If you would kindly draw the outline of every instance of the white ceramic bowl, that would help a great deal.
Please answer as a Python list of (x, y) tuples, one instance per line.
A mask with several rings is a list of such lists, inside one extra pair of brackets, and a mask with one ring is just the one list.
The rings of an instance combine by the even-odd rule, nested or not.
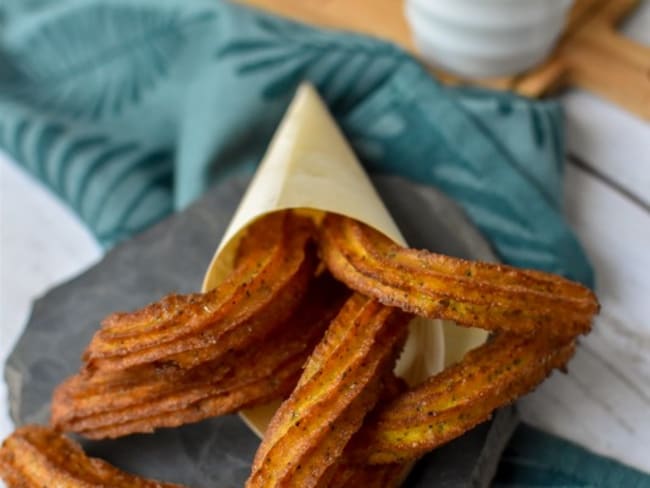
[(406, 17), (411, 27), (416, 47), (427, 62), (451, 72), (467, 77), (480, 78), (514, 74), (526, 70), (543, 60), (550, 51), (562, 31), (572, 0), (406, 0)]

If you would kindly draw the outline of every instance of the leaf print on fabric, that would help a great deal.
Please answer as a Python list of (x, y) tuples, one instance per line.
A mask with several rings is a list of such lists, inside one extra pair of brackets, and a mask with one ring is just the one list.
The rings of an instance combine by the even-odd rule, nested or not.
[[(507, 153), (512, 163), (518, 166), (518, 170), (527, 176), (556, 208), (561, 209), (563, 199), (562, 184), (564, 153), (563, 123), (561, 106), (553, 101), (534, 102), (523, 98), (504, 93), (493, 95), (485, 90), (473, 88), (462, 88), (462, 96), (455, 97), (460, 105), (483, 133), (488, 134), (491, 139), (498, 142), (503, 153)], [(542, 159), (550, 164), (530, 163)]]
[(30, 172), (59, 195), (61, 199), (73, 207), (103, 245), (108, 246), (145, 228), (168, 214), (172, 211), (173, 159), (171, 150), (147, 150), (135, 141), (117, 141), (91, 130), (81, 129), (77, 126), (53, 121), (46, 122), (27, 117), (4, 121), (0, 120), (0, 146), (10, 154)]
[(88, 2), (49, 17), (42, 23), (37, 23), (13, 38), (9, 35), (7, 56), (11, 56), (13, 70), (4, 74), (0, 70), (0, 92), (27, 101), (31, 104), (71, 116), (95, 119), (117, 114), (138, 104), (160, 81), (168, 76), (173, 62), (188, 42), (193, 31), (199, 26), (216, 18), (215, 12), (182, 13), (178, 10), (142, 6), (110, 5), (94, 2)]
[(23, 15), (33, 13), (57, 1), (58, 0), (3, 0), (0, 4), (0, 27), (3, 23), (7, 23), (13, 20), (20, 15)]
[[(480, 170), (451, 150), (433, 127), (428, 127), (426, 133), (415, 137), (428, 143), (411, 144), (403, 137), (375, 136), (375, 124), (381, 117), (372, 120), (367, 120), (353, 129), (353, 145), (371, 170), (390, 173), (399, 172), (412, 180), (432, 184), (458, 202), (470, 218), (483, 234), (488, 236), (500, 258), (511, 264), (522, 267), (547, 270), (570, 275), (570, 267), (557, 257), (557, 253), (562, 237), (543, 231), (531, 221), (525, 202), (514, 201), (509, 193), (502, 193), (489, 174), (489, 169)], [(347, 125), (348, 131), (353, 126)]]
[(291, 95), (300, 81), (309, 80), (314, 83), (334, 113), (346, 111), (365, 95), (380, 86), (408, 57), (396, 47), (377, 40), (346, 33), (318, 30), (296, 23), (273, 17), (250, 13), (246, 28), (215, 53), (216, 59), (235, 59), (236, 73), (240, 76), (256, 75), (260, 80), (262, 97), (267, 101)]
[(394, 112), (385, 114), (378, 119), (372, 128), (372, 135), (376, 137), (398, 137), (402, 135), (406, 128), (406, 123), (403, 117)]
[(540, 239), (528, 222), (525, 215), (518, 213), (506, 199), (497, 192), (487, 193), (481, 175), (470, 169), (457, 164), (447, 164), (443, 163), (435, 165), (432, 169), (432, 174), (437, 187), (461, 201), (464, 209), (484, 234), (491, 236), (493, 242), (497, 244), (496, 249), (501, 258), (507, 258), (523, 267), (539, 267), (553, 265), (554, 255), (544, 241)]
[(382, 87), (381, 94), (374, 93), (342, 118), (344, 130), (369, 171), (397, 173), (415, 181), (434, 185), (458, 202), (478, 228), (489, 238), (499, 256), (509, 264), (560, 273), (589, 285), (593, 284), (592, 272), (579, 244), (562, 218), (559, 197), (561, 176), (555, 164), (557, 146), (561, 144), (560, 134), (547, 130), (562, 113), (556, 104), (545, 103), (541, 104), (511, 96), (508, 104), (500, 103), (497, 96), (491, 98), (482, 93), (444, 87), (429, 82), (424, 71), (416, 63), (401, 66), (400, 76), (391, 76)]
[[(518, 208), (497, 191), (488, 191), (489, 186), (484, 175), (474, 167), (467, 164), (445, 146), (444, 142), (430, 127), (426, 137), (438, 153), (419, 154), (412, 148), (408, 149), (399, 147), (403, 129), (393, 136), (385, 129), (393, 126), (385, 122), (393, 119), (394, 114), (387, 113), (363, 124), (363, 137), (357, 129), (352, 133), (356, 136), (352, 140), (355, 148), (372, 169), (382, 172), (392, 172), (401, 166), (403, 174), (415, 181), (426, 181), (434, 184), (438, 189), (455, 198), (482, 232), (490, 236), (500, 257), (512, 257), (503, 251), (502, 247), (511, 244), (535, 249), (526, 255), (526, 259), (517, 260), (518, 266), (539, 267), (543, 264), (548, 265), (549, 256), (552, 260), (553, 255), (530, 226), (528, 219), (520, 213)], [(416, 165), (409, 165), (399, 158), (398, 154), (410, 154), (410, 159), (423, 163)], [(539, 261), (530, 258), (539, 257)]]

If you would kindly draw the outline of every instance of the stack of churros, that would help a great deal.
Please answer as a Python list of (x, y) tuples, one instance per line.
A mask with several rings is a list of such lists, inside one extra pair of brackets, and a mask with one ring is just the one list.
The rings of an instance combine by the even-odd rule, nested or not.
[[(173, 485), (137, 478), (84, 455), (80, 448), (62, 434), (68, 432), (94, 439), (112, 438), (177, 426), (283, 399), (270, 423), (253, 462), (247, 487), (398, 487), (410, 467), (423, 454), (455, 438), (489, 418), (492, 412), (535, 388), (555, 369), (563, 369), (574, 352), (577, 336), (588, 332), (599, 305), (592, 291), (556, 275), (495, 264), (472, 262), (400, 246), (379, 232), (351, 218), (329, 213), (317, 222), (288, 209), (269, 214), (249, 226), (237, 249), (232, 272), (216, 289), (203, 293), (169, 296), (138, 311), (108, 316), (84, 353), (82, 369), (59, 386), (53, 394), (51, 427), (28, 426), (18, 429), (0, 447), (0, 474), (10, 487), (68, 486), (165, 487)], [(413, 317), (450, 319), (461, 325), (491, 331), (488, 341), (445, 370), (410, 388), (393, 373)]]

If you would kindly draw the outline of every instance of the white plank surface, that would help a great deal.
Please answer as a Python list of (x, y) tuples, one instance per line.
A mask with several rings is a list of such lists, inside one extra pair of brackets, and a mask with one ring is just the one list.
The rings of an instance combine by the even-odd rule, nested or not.
[(650, 350), (650, 276), (650, 214), (580, 168), (570, 165), (567, 169), (566, 200), (569, 221), (577, 231), (595, 267), (597, 276), (597, 292), (603, 308), (591, 334), (583, 339), (576, 355), (569, 365), (569, 375), (556, 373), (535, 392), (520, 402), (522, 416), (531, 423), (543, 429), (586, 446), (598, 453), (614, 457), (650, 473)]
[[(555, 374), (536, 391), (520, 402), (523, 417), (534, 425), (650, 473), (650, 125), (616, 107), (585, 92), (573, 90), (563, 97), (567, 118), (567, 144), (569, 152), (581, 160), (568, 164), (565, 186), (567, 217), (580, 237), (596, 269), (598, 295), (602, 304), (602, 310), (590, 335), (584, 339), (569, 367), (569, 375)], [(650, 1), (646, 0), (624, 28), (627, 36), (650, 46)]]
[[(567, 149), (602, 175), (619, 185), (650, 208), (650, 165), (650, 147), (649, 124), (588, 93), (574, 90), (562, 98), (567, 114)], [(621, 143), (612, 141), (625, 141), (625, 148)], [(648, 29), (650, 33), (650, 19)]]
[[(100, 258), (101, 250), (92, 236), (72, 212), (47, 190), (0, 152), (0, 365), (4, 365), (6, 358), (23, 328), (28, 317), (31, 301), (55, 285), (81, 272)], [(4, 379), (0, 379), (0, 439), (4, 439), (13, 429), (8, 413)]]
[[(568, 151), (590, 165), (598, 172), (624, 188), (650, 208), (650, 123), (642, 120), (595, 96), (580, 90), (572, 90), (562, 98), (567, 114), (567, 141)], [(650, 45), (650, 0), (644, 0), (622, 27), (623, 34), (641, 44)], [(650, 85), (650, 73), (648, 73), (648, 82)]]

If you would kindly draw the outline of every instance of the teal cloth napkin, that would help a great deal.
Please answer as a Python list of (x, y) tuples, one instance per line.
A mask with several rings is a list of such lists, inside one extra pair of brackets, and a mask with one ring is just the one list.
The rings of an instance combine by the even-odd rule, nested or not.
[[(436, 186), (456, 200), (488, 238), (503, 261), (516, 265), (555, 272), (592, 285), (592, 268), (562, 216), (563, 120), (560, 106), (554, 102), (531, 101), (509, 94), (441, 86), (413, 59), (390, 44), (362, 36), (319, 30), (217, 0), (2, 0), (0, 16), (0, 146), (77, 212), (102, 244), (109, 247), (192, 202), (219, 179), (255, 169), (300, 80), (311, 80), (318, 88), (368, 170), (396, 174)], [(649, 486), (647, 476), (525, 426), (515, 434), (495, 482), (500, 486)]]

